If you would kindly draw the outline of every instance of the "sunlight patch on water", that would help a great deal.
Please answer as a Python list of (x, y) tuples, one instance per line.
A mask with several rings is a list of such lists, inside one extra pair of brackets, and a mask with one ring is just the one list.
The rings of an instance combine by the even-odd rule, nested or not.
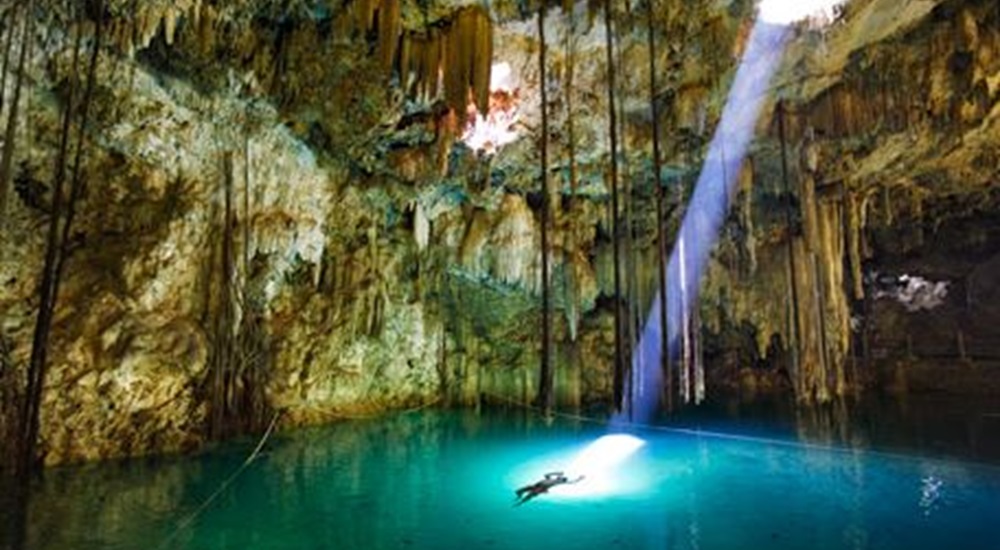
[(586, 447), (576, 457), (567, 470), (567, 476), (572, 480), (583, 476), (579, 482), (558, 487), (553, 492), (569, 496), (584, 496), (614, 493), (618, 489), (632, 485), (623, 477), (628, 477), (628, 472), (623, 466), (626, 461), (645, 444), (643, 440), (629, 434), (609, 434), (598, 439)]
[(582, 446), (574, 446), (522, 464), (512, 472), (509, 480), (512, 490), (539, 480), (548, 472), (563, 472), (572, 481), (584, 476), (579, 481), (554, 487), (546, 495), (546, 499), (583, 498), (617, 495), (640, 492), (648, 486), (648, 473), (644, 468), (630, 467), (629, 463), (639, 449), (647, 444), (644, 440), (628, 434), (608, 434)]

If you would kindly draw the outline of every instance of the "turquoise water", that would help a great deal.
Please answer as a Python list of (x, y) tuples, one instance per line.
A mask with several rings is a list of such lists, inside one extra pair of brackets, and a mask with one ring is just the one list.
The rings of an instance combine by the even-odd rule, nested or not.
[(624, 462), (565, 491), (548, 494), (519, 507), (512, 506), (514, 489), (535, 480), (548, 470), (569, 468), (578, 452), (607, 432), (602, 426), (558, 419), (551, 424), (522, 415), (426, 412), (350, 422), (273, 436), (262, 455), (190, 524), (177, 528), (244, 461), (256, 442), (231, 444), (194, 458), (143, 460), (50, 471), (32, 502), (28, 524), (28, 548), (49, 549), (385, 549), (771, 549), (1000, 549), (1000, 468), (981, 464), (805, 446), (779, 441), (702, 436), (665, 431), (633, 432), (647, 443)]

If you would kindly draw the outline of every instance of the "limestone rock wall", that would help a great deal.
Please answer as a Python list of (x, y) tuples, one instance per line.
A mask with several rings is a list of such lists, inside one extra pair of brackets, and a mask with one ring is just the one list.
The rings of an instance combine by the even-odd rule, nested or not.
[[(239, 46), (216, 44), (216, 38), (245, 36), (249, 29), (165, 5), (131, 22), (120, 10), (110, 32), (119, 39), (100, 55), (94, 121), (88, 129), (84, 169), (87, 178), (57, 308), (42, 410), (41, 452), (48, 464), (194, 448), (204, 439), (213, 352), (217, 354), (223, 243), (232, 234), (236, 311), (232, 332), (250, 315), (258, 326), (267, 404), (289, 425), (435, 403), (468, 403), (485, 391), (527, 401), (534, 397), (540, 256), (537, 215), (517, 181), (530, 182), (517, 157), (505, 161), (511, 187), (483, 186), (471, 152), (451, 154), (455, 131), (427, 105), (406, 105), (376, 92), (354, 116), (340, 115), (358, 99), (345, 86), (357, 86), (357, 94), (387, 89), (383, 82), (351, 80), (366, 64), (363, 51), (327, 62), (334, 74), (303, 73), (267, 66), (272, 95), (259, 88), (264, 74), (243, 73), (237, 59), (214, 58)], [(73, 27), (39, 29), (28, 66), (27, 113), (16, 132), (17, 197), (11, 203), (0, 265), (0, 321), (5, 341), (3, 378), (19, 387), (27, 364), (37, 304), (36, 292), (63, 98), (60, 84), (69, 79)], [(321, 40), (313, 23), (299, 18), (284, 47), (259, 37), (252, 63), (282, 57), (290, 67), (318, 63), (311, 40)], [(582, 376), (578, 351), (560, 353), (565, 403), (599, 399), (605, 385), (601, 374)], [(591, 311), (598, 287), (586, 252), (594, 237), (582, 228), (569, 265), (577, 281), (574, 299)], [(224, 218), (226, 180), (231, 180), (232, 221)], [(337, 92), (325, 103), (317, 101), (331, 79)], [(600, 373), (605, 364), (595, 359), (583, 369)], [(327, 47), (344, 53), (347, 41), (332, 41)], [(530, 157), (529, 143), (518, 153)]]
[[(556, 384), (562, 406), (607, 402), (611, 389), (613, 280), (604, 24), (591, 2), (548, 11), (549, 77), (542, 84), (537, 66), (537, 22), (516, 2), (494, 2), (490, 16), (493, 61), (510, 63), (516, 88), (500, 99), (518, 101), (517, 141), (488, 156), (459, 143), (472, 110), (484, 106), (483, 47), (440, 83), (433, 74), (449, 58), (431, 44), (486, 23), (468, 2), (377, 1), (343, 14), (322, 3), (109, 2), (110, 41), (102, 56), (84, 167), (87, 179), (56, 314), (43, 412), (42, 449), (48, 463), (194, 448), (203, 441), (208, 414), (210, 371), (218, 351), (223, 243), (232, 243), (234, 316), (222, 333), (249, 338), (265, 401), (286, 426), (429, 404), (472, 404), (482, 395), (528, 402), (537, 390), (541, 275), (538, 151), (541, 85), (550, 89), (550, 185), (554, 196), (552, 242)], [(995, 206), (998, 75), (997, 14), (989, 2), (857, 0), (832, 27), (799, 28), (777, 85), (788, 105), (789, 194), (782, 179), (773, 103), (765, 113), (701, 296), (711, 380), (754, 366), (769, 372), (770, 384), (819, 399), (840, 394), (855, 380), (845, 368), (861, 337), (852, 324), (860, 312), (875, 325), (865, 273), (880, 262), (902, 269), (904, 252), (925, 251), (937, 227), (956, 227)], [(0, 331), (6, 344), (0, 377), (18, 382), (27, 364), (58, 138), (74, 29), (61, 9), (40, 1), (42, 18), (28, 65), (30, 79), (16, 136), (15, 189), (0, 246)], [(661, 111), (670, 230), (674, 231), (723, 105), (752, 21), (753, 3), (698, 1), (654, 14), (663, 75), (653, 96)], [(621, 184), (632, 223), (617, 236), (625, 248), (630, 320), (643, 320), (657, 285), (645, 15), (620, 4), (616, 10)], [(967, 265), (970, 293), (990, 297), (990, 262)], [(405, 56), (386, 36), (421, 44)], [(940, 207), (943, 196), (970, 207)], [(225, 219), (227, 179), (233, 218)], [(16, 77), (8, 66), (6, 102)], [(471, 110), (455, 112), (465, 93)]]
[[(724, 313), (731, 333), (739, 327), (755, 339), (757, 348), (743, 354), (758, 359), (768, 357), (768, 346), (782, 341), (786, 348), (794, 341), (791, 280), (797, 289), (800, 375), (789, 365), (784, 367), (799, 398), (820, 400), (845, 393), (846, 385), (872, 384), (874, 373), (885, 360), (929, 358), (943, 362), (963, 360), (957, 343), (973, 327), (993, 324), (962, 306), (961, 287), (993, 249), (977, 244), (982, 237), (960, 236), (951, 228), (976, 226), (989, 233), (992, 225), (981, 220), (997, 209), (995, 147), (999, 137), (995, 114), (1000, 98), (991, 83), (997, 74), (997, 6), (988, 2), (912, 2), (903, 7), (887, 0), (849, 3), (842, 17), (830, 27), (802, 28), (790, 47), (778, 84), (787, 106), (787, 150), (793, 206), (790, 221), (774, 214), (788, 205), (781, 171), (777, 108), (771, 111), (769, 129), (752, 154), (754, 181), (754, 255), (763, 268), (743, 284), (733, 283), (732, 253), (749, 240), (741, 235), (720, 245), (720, 266), (710, 275), (709, 294), (731, 303)], [(945, 307), (939, 311), (906, 312), (902, 306), (878, 300), (879, 289), (871, 283), (878, 276), (918, 275), (954, 283)], [(980, 359), (990, 362), (992, 334), (977, 334)], [(906, 341), (941, 341), (921, 353), (907, 352)], [(735, 299), (719, 290), (737, 290)]]

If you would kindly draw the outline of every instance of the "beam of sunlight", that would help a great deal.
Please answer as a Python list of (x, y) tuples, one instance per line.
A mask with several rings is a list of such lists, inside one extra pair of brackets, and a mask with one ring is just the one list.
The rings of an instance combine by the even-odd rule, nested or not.
[[(675, 244), (667, 268), (667, 353), (676, 358), (683, 303), (695, 308), (701, 279), (729, 207), (729, 200), (749, 145), (772, 77), (780, 62), (789, 33), (789, 27), (758, 20), (755, 24), (718, 124), (676, 240), (685, 249), (683, 262)], [(632, 376), (632, 401), (626, 404), (630, 419), (641, 422), (648, 422), (658, 406), (662, 383), (661, 356), (660, 300), (658, 294), (653, 301), (652, 307), (633, 355)], [(679, 282), (683, 280), (688, 281), (683, 290)]]

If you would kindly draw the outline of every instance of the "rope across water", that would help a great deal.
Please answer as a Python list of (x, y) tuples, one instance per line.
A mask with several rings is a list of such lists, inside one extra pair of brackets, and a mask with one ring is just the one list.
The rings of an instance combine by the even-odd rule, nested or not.
[(259, 455), (274, 429), (282, 411), (278, 411), (274, 415), (267, 429), (252, 452), (236, 471), (235, 471), (220, 485), (218, 489), (214, 492), (191, 513), (182, 520), (175, 529), (157, 548), (162, 549), (169, 548), (169, 544), (184, 530), (192, 524), (197, 518), (202, 513), (210, 506), (212, 502), (226, 490), (249, 466)]
[[(168, 548), (170, 543), (175, 540), (180, 533), (192, 525), (197, 518), (242, 474), (259, 455), (274, 429), (281, 414), (281, 410), (274, 414), (266, 430), (254, 449), (244, 462), (205, 500), (193, 511), (181, 521), (171, 533), (157, 548), (162, 550)], [(402, 413), (416, 412), (432, 406), (439, 402), (439, 398), (402, 411)], [(342, 414), (335, 417), (346, 420), (359, 420), (376, 418), (380, 415), (352, 415)]]
[[(617, 419), (607, 419), (553, 410), (548, 416), (605, 426), (611, 431), (642, 431), (666, 433), (728, 441), (777, 446), (802, 450), (817, 451), (849, 455), (856, 457), (867, 456), (889, 458), (911, 461), (924, 461), (949, 462), (948, 458), (908, 454), (897, 452), (875, 450), (867, 448), (856, 448), (791, 440), (736, 434), (707, 430), (631, 422)], [(535, 413), (542, 417), (546, 416), (542, 408), (508, 397), (484, 392), (482, 395)], [(973, 461), (977, 466), (992, 469), (1000, 469), (996, 464), (979, 461)]]

